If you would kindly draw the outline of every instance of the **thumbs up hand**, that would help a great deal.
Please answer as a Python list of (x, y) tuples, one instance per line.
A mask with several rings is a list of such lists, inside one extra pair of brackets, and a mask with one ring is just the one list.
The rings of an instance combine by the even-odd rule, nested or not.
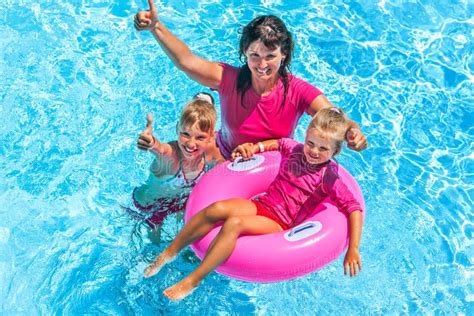
[(351, 128), (347, 131), (346, 136), (346, 140), (349, 148), (356, 151), (360, 151), (365, 150), (368, 146), (368, 142), (366, 137), (359, 128)]
[(148, 0), (149, 6), (149, 10), (145, 11), (141, 11), (136, 14), (134, 18), (134, 23), (136, 30), (140, 31), (149, 30), (153, 29), (157, 23), (158, 21), (158, 15), (157, 10), (153, 1), (154, 0)]
[(151, 150), (155, 145), (159, 144), (159, 143), (153, 135), (153, 133), (152, 114), (148, 113), (147, 119), (147, 123), (145, 128), (140, 134), (137, 141), (137, 145), (138, 149), (142, 150), (147, 151)]

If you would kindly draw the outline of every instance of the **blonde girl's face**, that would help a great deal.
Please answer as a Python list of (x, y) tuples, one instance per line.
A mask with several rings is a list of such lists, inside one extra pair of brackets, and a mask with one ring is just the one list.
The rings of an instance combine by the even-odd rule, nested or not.
[(326, 162), (333, 157), (336, 149), (336, 142), (320, 132), (315, 129), (309, 129), (306, 134), (304, 146), (304, 154), (306, 159), (308, 163), (313, 164), (321, 164)]
[(188, 159), (196, 158), (202, 155), (213, 140), (213, 135), (210, 133), (201, 131), (196, 123), (191, 126), (179, 126), (179, 124), (177, 128), (178, 136), (178, 145), (184, 157)]

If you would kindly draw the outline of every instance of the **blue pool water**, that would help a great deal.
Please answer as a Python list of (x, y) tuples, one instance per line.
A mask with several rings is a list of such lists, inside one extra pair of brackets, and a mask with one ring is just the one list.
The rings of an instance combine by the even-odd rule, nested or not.
[[(192, 94), (204, 89), (176, 70), (149, 34), (134, 32), (132, 16), (147, 5), (147, 1), (16, 1), (0, 1), (0, 164), (0, 314), (97, 314), (120, 315), (165, 314), (252, 314), (267, 315), (306, 314), (474, 314), (473, 116), (474, 92), (473, 25), (474, 7), (472, 1), (265, 1), (162, 1), (158, 4), (160, 17), (172, 31), (205, 58), (237, 64), (238, 29), (257, 15), (273, 13), (283, 18), (297, 39), (293, 73), (320, 87), (333, 103), (344, 108), (363, 127), (371, 146), (361, 154), (346, 150), (338, 160), (354, 174), (366, 196), (367, 212), (361, 248), (363, 272), (353, 280), (343, 276), (342, 257), (316, 273), (287, 282), (264, 284), (245, 283), (212, 273), (190, 297), (179, 303), (169, 303), (160, 293), (198, 265), (191, 251), (186, 251), (154, 279), (142, 279), (143, 267), (172, 239), (182, 222), (173, 216), (165, 222), (164, 242), (158, 247), (150, 243), (144, 227), (138, 224), (122, 209), (131, 205), (130, 192), (145, 180), (151, 157), (134, 148), (136, 137), (145, 124), (148, 110), (155, 114), (155, 130), (162, 140), (171, 140), (180, 108)], [(302, 120), (294, 137), (301, 141), (308, 117)]]

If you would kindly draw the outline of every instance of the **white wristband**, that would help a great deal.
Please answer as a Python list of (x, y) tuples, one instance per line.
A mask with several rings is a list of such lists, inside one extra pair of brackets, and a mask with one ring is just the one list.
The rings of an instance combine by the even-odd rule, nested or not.
[(259, 148), (261, 154), (262, 153), (266, 150), (265, 149), (264, 146), (262, 142), (258, 142), (257, 144)]

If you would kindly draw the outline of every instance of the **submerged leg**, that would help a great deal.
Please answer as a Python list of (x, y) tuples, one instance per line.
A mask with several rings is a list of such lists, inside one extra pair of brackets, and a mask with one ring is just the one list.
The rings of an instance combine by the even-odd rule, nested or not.
[[(147, 267), (144, 272), (144, 277), (150, 277), (154, 275), (167, 263), (174, 259), (174, 258), (182, 249), (205, 235), (219, 222), (225, 220), (231, 216), (244, 215), (256, 215), (256, 210), (253, 204), (245, 199), (230, 199), (214, 203), (204, 209), (192, 217), (190, 221), (186, 224), (176, 237), (164, 251), (159, 255), (157, 257), (154, 262)], [(251, 204), (253, 208), (249, 210), (245, 205), (249, 205), (247, 203)]]

